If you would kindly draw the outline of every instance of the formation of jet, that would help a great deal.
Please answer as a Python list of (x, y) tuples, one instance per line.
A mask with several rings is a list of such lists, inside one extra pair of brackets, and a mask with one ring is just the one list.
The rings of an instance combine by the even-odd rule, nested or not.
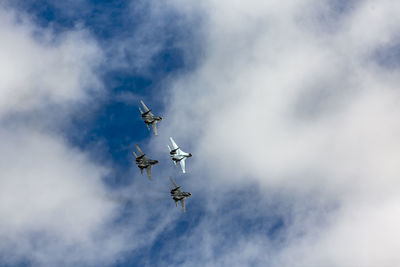
[[(135, 146), (139, 154), (139, 156), (134, 152), (132, 152), (135, 158), (137, 166), (139, 167), (141, 174), (143, 174), (143, 169), (146, 169), (147, 175), (149, 180), (151, 180), (151, 169), (152, 165), (158, 164), (158, 160), (153, 160), (147, 157), (142, 151), (138, 145)], [(185, 166), (185, 161), (187, 157), (192, 157), (192, 153), (187, 153), (181, 150), (177, 145), (174, 140), (170, 136), (170, 140), (172, 144), (172, 149), (168, 144), (171, 158), (177, 167), (178, 161), (184, 174), (186, 173)], [(158, 135), (157, 131), (156, 124), (162, 120), (163, 117), (155, 116), (142, 100), (140, 100), (143, 107), (144, 111), (139, 107), (139, 109), (141, 116), (147, 127), (150, 131), (150, 125), (152, 126), (154, 134)], [(185, 203), (185, 199), (191, 196), (191, 193), (182, 191), (180, 186), (177, 185), (170, 175), (170, 179), (174, 187), (173, 188), (169, 185), (171, 195), (177, 207), (177, 202), (180, 201), (184, 214), (186, 212)]]
[(185, 162), (186, 158), (192, 157), (192, 155), (191, 153), (187, 153), (181, 150), (175, 142), (171, 136), (170, 139), (173, 149), (168, 145), (169, 151), (170, 151), (170, 155), (176, 166), (177, 166), (178, 163), (178, 161), (181, 166), (183, 174), (184, 173), (186, 173), (185, 168)]
[(146, 170), (148, 176), (148, 179), (151, 180), (151, 169), (152, 165), (154, 165), (158, 163), (158, 161), (156, 160), (149, 159), (142, 151), (139, 147), (140, 146), (136, 145), (136, 148), (140, 156), (137, 156), (135, 152), (132, 152), (136, 160), (136, 164), (137, 164), (142, 174), (143, 174), (143, 169), (147, 169)]
[(191, 195), (191, 193), (182, 191), (180, 186), (177, 185), (171, 176), (170, 175), (170, 179), (174, 187), (175, 188), (172, 188), (169, 186), (171, 196), (175, 202), (175, 203), (177, 207), (177, 202), (180, 201), (184, 214), (186, 212), (185, 203), (185, 198), (190, 197)]
[(148, 125), (151, 125), (153, 129), (155, 135), (158, 135), (156, 124), (162, 120), (162, 117), (156, 116), (151, 112), (151, 111), (145, 104), (141, 99), (140, 101), (143, 107), (144, 111), (139, 107), (140, 112), (143, 120), (145, 122), (148, 129), (149, 130), (150, 130), (150, 126)]

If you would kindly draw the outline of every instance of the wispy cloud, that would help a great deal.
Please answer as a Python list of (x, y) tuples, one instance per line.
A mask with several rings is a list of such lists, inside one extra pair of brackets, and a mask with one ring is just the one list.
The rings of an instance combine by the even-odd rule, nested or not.
[[(398, 43), (400, 20), (395, 13), (400, 5), (392, 1), (308, 1), (284, 3), (280, 1), (176, 1), (168, 4), (133, 2), (126, 14), (140, 15), (144, 9), (148, 17), (134, 29), (135, 35), (123, 34), (104, 45), (103, 40), (83, 24), (60, 32), (40, 28), (23, 14), (14, 15), (2, 10), (0, 32), (6, 37), (0, 46), (0, 68), (5, 75), (0, 84), (0, 141), (2, 149), (0, 153), (0, 204), (1, 232), (0, 253), (2, 262), (12, 264), (27, 261), (39, 265), (108, 265), (132, 254), (136, 263), (145, 265), (236, 266), (362, 265), (369, 266), (393, 265), (398, 262), (399, 233), (396, 226), (400, 223), (398, 173), (399, 144), (397, 134), (400, 130), (397, 122), (399, 71), (394, 59), (384, 59)], [(193, 29), (192, 40), (179, 44), (186, 61), (196, 59), (190, 70), (169, 77), (157, 99), (163, 98), (166, 104), (158, 138), (151, 138), (145, 150), (164, 161), (154, 169), (154, 180), (151, 186), (134, 165), (125, 175), (139, 177), (124, 189), (112, 191), (101, 182), (112, 172), (109, 165), (96, 163), (91, 154), (68, 144), (60, 126), (71, 112), (84, 113), (77, 104), (90, 103), (93, 93), (109, 97), (99, 77), (99, 66), (108, 66), (100, 72), (119, 69), (150, 72), (155, 56), (175, 33), (168, 31), (168, 19), (176, 13), (183, 19), (174, 21), (174, 28)], [(178, 183), (194, 194), (187, 202), (188, 213), (183, 216), (168, 197), (166, 177), (173, 174)], [(183, 175), (169, 162), (166, 145), (172, 135), (181, 147), (195, 156), (187, 162), (188, 175)], [(136, 105), (138, 94), (120, 92), (112, 100)]]
[[(237, 1), (203, 2), (198, 5), (198, 12), (203, 12), (207, 34), (204, 40), (205, 56), (203, 63), (196, 71), (173, 82), (169, 102), (174, 103), (167, 115), (169, 125), (163, 130), (175, 133), (179, 139), (192, 145), (195, 157), (188, 167), (197, 178), (191, 178), (189, 184), (193, 187), (210, 183), (206, 193), (219, 194), (212, 186), (241, 185), (248, 183), (258, 183), (266, 195), (273, 191), (291, 197), (285, 214), (292, 214), (291, 224), (285, 226), (285, 245), (279, 248), (279, 253), (267, 254), (273, 247), (269, 237), (260, 231), (258, 235), (237, 240), (238, 248), (234, 248), (202, 258), (210, 265), (229, 262), (239, 265), (269, 264), (273, 266), (293, 266), (331, 264), (335, 266), (374, 266), (400, 262), (396, 252), (399, 231), (393, 226), (399, 223), (399, 168), (396, 162), (400, 155), (397, 118), (399, 114), (398, 99), (399, 70), (393, 64), (385, 66), (385, 61), (376, 61), (376, 50), (397, 45), (400, 20), (394, 13), (400, 5), (392, 1), (352, 1), (346, 6), (339, 5), (341, 1), (310, 1), (283, 3), (279, 1), (252, 1), (244, 3)], [(269, 214), (268, 209), (259, 206), (255, 213)], [(218, 243), (219, 235), (210, 235), (208, 241)], [(197, 235), (206, 235), (208, 227), (198, 229)], [(254, 198), (237, 196), (244, 202), (252, 202)], [(219, 201), (209, 201), (210, 206), (220, 206)], [(233, 253), (234, 263), (224, 258)], [(191, 262), (190, 256), (183, 257), (183, 262)], [(221, 247), (231, 245), (222, 241)]]
[(24, 15), (0, 9), (1, 21), (0, 31), (4, 39), (0, 47), (0, 68), (3, 75), (0, 84), (0, 122), (2, 129), (0, 135), (1, 150), (0, 155), (0, 166), (2, 175), (0, 181), (1, 201), (0, 205), (1, 227), (0, 257), (3, 264), (17, 264), (25, 261), (38, 265), (71, 265), (84, 262), (88, 264), (106, 264), (125, 249), (125, 237), (117, 232), (111, 235), (110, 225), (119, 208), (117, 204), (107, 198), (109, 191), (103, 186), (102, 179), (110, 170), (94, 163), (85, 152), (71, 146), (62, 136), (55, 134), (54, 128), (62, 124), (58, 120), (63, 120), (69, 112), (73, 112), (76, 104), (86, 102), (91, 94), (103, 92), (102, 85), (94, 71), (102, 61), (103, 55), (93, 38), (82, 29), (74, 29), (57, 35), (50, 29), (43, 29), (36, 26)]

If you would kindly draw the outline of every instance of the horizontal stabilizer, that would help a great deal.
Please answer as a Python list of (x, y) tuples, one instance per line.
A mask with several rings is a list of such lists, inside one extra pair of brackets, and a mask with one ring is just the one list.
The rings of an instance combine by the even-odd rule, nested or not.
[(156, 124), (156, 122), (153, 122), (151, 125), (153, 129), (154, 134), (157, 136), (158, 134)]
[(181, 200), (180, 200), (182, 208), (184, 213), (186, 213), (185, 202), (185, 200), (183, 199)]
[(151, 175), (151, 166), (148, 166), (146, 169), (147, 175), (149, 180), (151, 180), (152, 176)]

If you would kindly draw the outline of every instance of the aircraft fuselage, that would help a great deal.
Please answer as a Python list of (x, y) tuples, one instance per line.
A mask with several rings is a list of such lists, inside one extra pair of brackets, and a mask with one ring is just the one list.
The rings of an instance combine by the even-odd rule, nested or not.
[(182, 192), (176, 191), (172, 192), (174, 190), (171, 190), (171, 196), (172, 196), (175, 201), (179, 201), (186, 198), (191, 196), (191, 193), (187, 192)]
[(138, 164), (139, 168), (147, 168), (148, 166), (157, 164), (158, 162), (157, 160), (145, 159), (136, 159), (136, 163)]
[(146, 114), (148, 115), (146, 115), (142, 114), (142, 117), (143, 119), (146, 124), (150, 124), (161, 121), (162, 119), (162, 117), (154, 116)]

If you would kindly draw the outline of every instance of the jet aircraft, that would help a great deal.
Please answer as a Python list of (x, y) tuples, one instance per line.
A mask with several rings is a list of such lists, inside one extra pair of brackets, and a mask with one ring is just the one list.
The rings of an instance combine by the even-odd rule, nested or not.
[(143, 173), (143, 169), (147, 169), (146, 170), (148, 176), (148, 179), (151, 180), (151, 169), (152, 165), (154, 165), (158, 163), (158, 161), (156, 160), (149, 159), (142, 151), (139, 147), (140, 146), (136, 145), (136, 148), (140, 156), (137, 156), (135, 152), (132, 152), (136, 160), (136, 164), (137, 164), (141, 172), (142, 175)]
[(192, 194), (188, 192), (184, 192), (180, 189), (181, 187), (177, 185), (171, 176), (170, 175), (170, 179), (172, 183), (174, 186), (174, 188), (170, 188), (172, 187), (169, 185), (170, 193), (177, 207), (177, 202), (180, 201), (184, 213), (186, 212), (185, 203), (185, 198), (192, 196), (190, 195)]
[(139, 108), (143, 121), (145, 122), (148, 129), (149, 131), (150, 129), (149, 125), (151, 125), (153, 129), (155, 135), (158, 135), (156, 124), (162, 120), (162, 117), (156, 116), (155, 115), (151, 113), (151, 111), (145, 104), (141, 99), (140, 101), (144, 109), (144, 113), (143, 111), (139, 106)]
[(185, 162), (186, 158), (191, 157), (192, 157), (192, 155), (191, 153), (187, 153), (183, 151), (179, 148), (171, 136), (170, 139), (173, 149), (168, 145), (168, 147), (170, 151), (170, 155), (176, 166), (177, 166), (178, 162), (180, 163), (182, 170), (183, 173), (185, 173)]

